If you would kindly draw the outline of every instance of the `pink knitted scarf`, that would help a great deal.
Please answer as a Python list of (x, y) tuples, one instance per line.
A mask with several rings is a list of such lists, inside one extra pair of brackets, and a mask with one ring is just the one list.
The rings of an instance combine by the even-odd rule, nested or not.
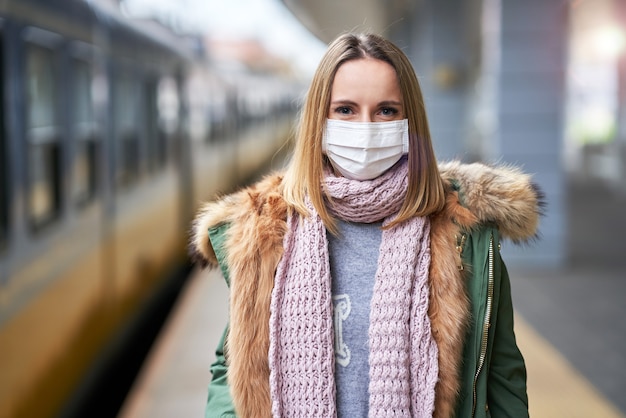
[[(336, 417), (335, 397), (332, 296), (326, 230), (314, 207), (309, 203), (310, 217), (290, 216), (284, 242), (284, 255), (278, 266), (271, 298), (269, 364), (273, 417)], [(370, 380), (369, 385), (369, 415), (375, 417), (432, 417), (438, 369), (436, 343), (432, 337), (428, 314), (429, 223), (427, 219), (416, 217), (393, 228), (383, 230), (370, 314), (369, 339)], [(373, 222), (383, 220), (383, 224), (389, 223), (400, 209), (407, 189), (407, 161), (403, 161), (377, 179), (369, 181), (354, 181), (327, 173), (325, 185), (332, 198), (334, 215), (349, 222)]]

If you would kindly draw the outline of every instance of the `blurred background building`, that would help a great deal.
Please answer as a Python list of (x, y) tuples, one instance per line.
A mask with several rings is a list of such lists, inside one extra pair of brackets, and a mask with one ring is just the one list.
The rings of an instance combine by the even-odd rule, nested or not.
[[(0, 0), (0, 224), (0, 417), (36, 417), (115, 416), (191, 269), (185, 250), (189, 225), (199, 203), (231, 190), (284, 163), (302, 97), (327, 43), (345, 31), (373, 31), (384, 35), (401, 47), (412, 60), (424, 92), (437, 158), (517, 165), (533, 175), (547, 199), (539, 240), (523, 247), (503, 246), (504, 258), (516, 273), (514, 299), (521, 314), (622, 411), (626, 411), (623, 389), (626, 385), (626, 326), (614, 321), (626, 314), (623, 304), (626, 224), (622, 209), (626, 200), (626, 2), (619, 0), (231, 0)], [(202, 377), (207, 376), (209, 360), (202, 360)]]

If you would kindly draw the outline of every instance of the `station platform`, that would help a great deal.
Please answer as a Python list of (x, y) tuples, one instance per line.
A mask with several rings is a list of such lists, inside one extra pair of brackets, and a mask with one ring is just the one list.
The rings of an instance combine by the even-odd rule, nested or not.
[[(593, 271), (593, 277), (578, 272), (540, 272), (526, 273), (513, 270), (511, 276), (516, 314), (516, 333), (519, 345), (527, 361), (530, 416), (534, 418), (624, 418), (625, 409), (615, 404), (623, 396), (626, 368), (620, 363), (626, 356), (626, 334), (620, 328), (595, 326), (596, 321), (617, 324), (623, 316), (615, 318), (612, 306), (623, 305), (620, 301), (625, 293), (618, 288), (626, 286), (619, 273)], [(214, 361), (214, 349), (223, 331), (227, 318), (228, 290), (218, 270), (196, 270), (188, 281), (170, 317), (165, 325), (119, 415), (120, 418), (144, 418), (203, 417), (208, 383), (210, 379), (209, 365)], [(603, 375), (594, 377), (601, 379), (613, 374), (607, 383), (608, 390), (599, 388), (600, 384), (594, 384), (579, 365), (583, 365)], [(572, 294), (587, 295), (599, 283), (604, 284), (611, 283), (590, 302), (582, 302)], [(588, 316), (588, 321), (580, 321), (569, 312), (578, 311), (580, 316)], [(576, 290), (558, 291), (565, 281)], [(616, 340), (601, 333), (621, 333)], [(611, 389), (616, 395), (610, 401)], [(604, 310), (600, 301), (604, 295)]]

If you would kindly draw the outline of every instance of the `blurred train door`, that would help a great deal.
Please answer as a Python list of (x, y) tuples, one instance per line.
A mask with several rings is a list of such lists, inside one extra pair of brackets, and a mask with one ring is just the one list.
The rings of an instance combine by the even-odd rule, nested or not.
[(159, 82), (157, 90), (157, 112), (159, 120), (159, 136), (163, 151), (167, 153), (172, 160), (178, 174), (178, 191), (177, 200), (179, 204), (179, 226), (182, 231), (186, 230), (193, 213), (193, 192), (191, 151), (189, 134), (189, 104), (185, 86), (185, 78), (182, 72), (178, 72), (175, 76), (162, 78)]

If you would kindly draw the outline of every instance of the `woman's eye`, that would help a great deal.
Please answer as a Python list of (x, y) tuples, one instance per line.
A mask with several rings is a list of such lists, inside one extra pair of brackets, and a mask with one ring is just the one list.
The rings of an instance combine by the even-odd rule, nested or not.
[(398, 112), (398, 110), (394, 108), (384, 108), (382, 109), (381, 110), (381, 114), (385, 116), (393, 116), (397, 114)]
[(351, 110), (349, 107), (345, 106), (342, 106), (335, 109), (336, 114), (337, 113), (345, 115), (351, 114)]

